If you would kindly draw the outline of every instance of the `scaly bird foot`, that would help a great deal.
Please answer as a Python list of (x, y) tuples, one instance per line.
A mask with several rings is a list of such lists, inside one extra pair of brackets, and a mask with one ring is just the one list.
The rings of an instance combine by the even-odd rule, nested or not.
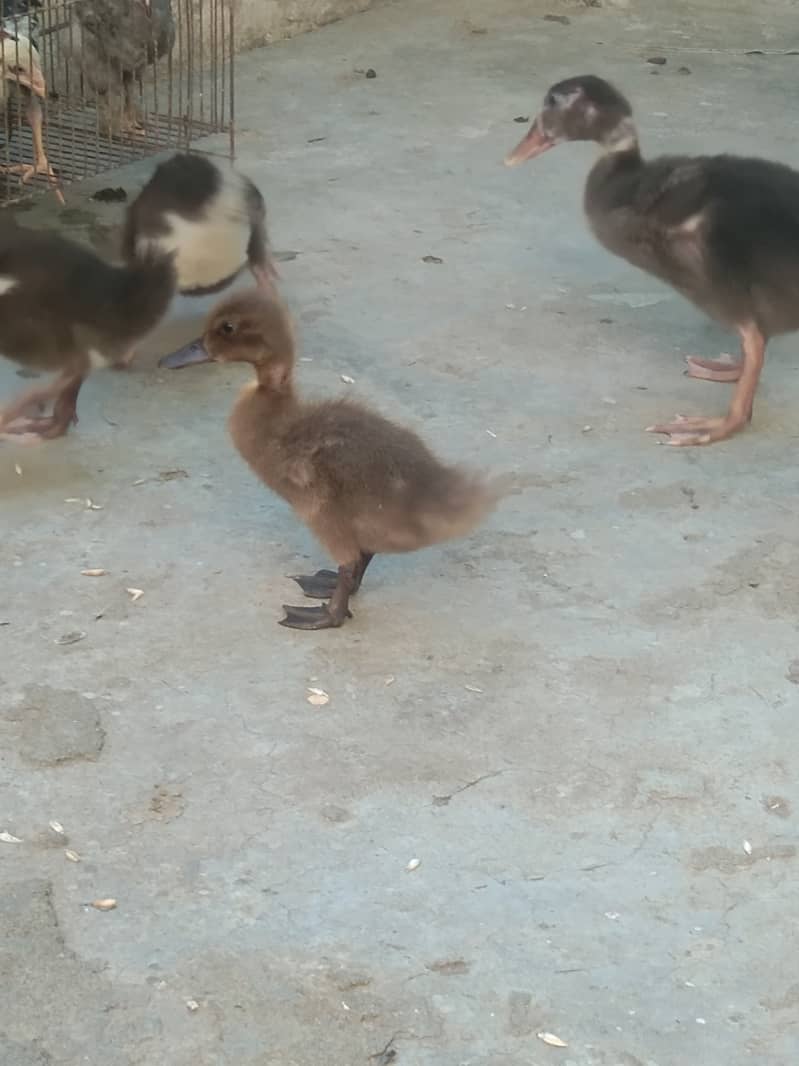
[(57, 418), (50, 416), (18, 418), (7, 424), (0, 423), (0, 436), (13, 439), (24, 443), (54, 439), (66, 434), (71, 423), (78, 424), (77, 414), (69, 419)]
[(27, 184), (35, 177), (41, 175), (47, 177), (49, 182), (60, 205), (65, 206), (65, 199), (58, 183), (58, 178), (50, 165), (47, 158), (43, 157), (32, 164), (18, 164), (4, 169), (10, 172), (19, 174), (22, 184)]
[(289, 628), (304, 630), (320, 630), (330, 628), (336, 628), (342, 625), (346, 619), (352, 617), (351, 612), (347, 611), (343, 617), (336, 616), (329, 610), (328, 605), (317, 607), (300, 607), (288, 605), (283, 605), (286, 613), (284, 618), (278, 623)]
[(694, 378), (719, 382), (737, 382), (742, 374), (742, 363), (724, 352), (719, 360), (708, 360), (693, 356), (686, 357), (687, 368), (684, 374)]
[(306, 597), (316, 599), (329, 600), (334, 593), (338, 579), (337, 572), (329, 570), (319, 570), (313, 575), (289, 575), (302, 589)]
[(647, 427), (646, 431), (649, 432), (668, 435), (669, 439), (666, 444), (677, 447), (703, 445), (727, 439), (747, 426), (747, 419), (737, 420), (728, 416), (715, 418), (695, 417), (685, 417), (678, 414), (673, 422), (658, 424)]

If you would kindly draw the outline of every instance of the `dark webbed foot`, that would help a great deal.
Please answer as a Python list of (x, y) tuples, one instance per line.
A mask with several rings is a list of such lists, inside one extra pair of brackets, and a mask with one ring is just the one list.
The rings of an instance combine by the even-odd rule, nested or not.
[(328, 600), (333, 596), (338, 580), (338, 573), (330, 570), (319, 570), (313, 575), (289, 575), (300, 587), (308, 598)]
[(283, 605), (287, 616), (279, 623), (290, 628), (312, 630), (340, 627), (352, 615), (348, 608), (349, 599), (359, 588), (365, 571), (373, 557), (371, 553), (362, 553), (353, 562), (340, 566), (337, 572), (322, 570), (313, 575), (292, 577), (310, 598), (330, 598), (330, 602), (320, 607), (302, 607)]
[(289, 628), (304, 630), (319, 630), (340, 627), (346, 619), (353, 617), (348, 609), (343, 613), (330, 611), (330, 607), (326, 604), (318, 607), (300, 607), (283, 604), (286, 614), (279, 624)]

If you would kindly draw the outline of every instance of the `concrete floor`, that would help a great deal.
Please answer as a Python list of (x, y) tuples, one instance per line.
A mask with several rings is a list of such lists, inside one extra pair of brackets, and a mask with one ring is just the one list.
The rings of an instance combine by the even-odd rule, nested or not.
[[(275, 247), (299, 253), (282, 267), (303, 343), (302, 383), (317, 394), (356, 393), (420, 429), (445, 456), (518, 473), (524, 487), (471, 539), (413, 556), (378, 560), (344, 630), (306, 635), (277, 626), (281, 603), (302, 601), (285, 575), (327, 561), (287, 508), (256, 483), (227, 441), (224, 418), (244, 372), (213, 366), (171, 375), (154, 369), (163, 336), (128, 374), (96, 374), (81, 394), (81, 425), (64, 441), (41, 447), (0, 447), (0, 830), (22, 842), (0, 842), (0, 1061), (3, 1066), (681, 1066), (787, 1066), (799, 1057), (797, 838), (799, 536), (796, 464), (799, 354), (796, 336), (773, 343), (750, 432), (708, 450), (663, 449), (641, 429), (664, 415), (723, 411), (728, 388), (683, 377), (685, 352), (716, 353), (733, 343), (679, 298), (594, 245), (580, 215), (580, 193), (593, 148), (569, 145), (513, 172), (499, 165), (551, 81), (589, 68), (613, 76), (634, 99), (646, 149), (759, 151), (796, 165), (796, 57), (744, 54), (799, 46), (789, 2), (735, 3), (604, 4), (398, 0), (316, 33), (241, 58), (238, 93), (241, 164), (268, 196)], [(102, 241), (121, 214), (71, 193), (64, 230)], [(5, 363), (0, 395), (25, 385)], [(331, 694), (323, 708), (307, 703), (309, 685)], [(29, 218), (53, 225), (55, 209), (44, 203)], [(118, 900), (107, 913), (86, 905), (104, 897)], [(556, 1034), (568, 1048), (546, 1046), (540, 1032)], [(131, 190), (149, 168), (121, 175)]]

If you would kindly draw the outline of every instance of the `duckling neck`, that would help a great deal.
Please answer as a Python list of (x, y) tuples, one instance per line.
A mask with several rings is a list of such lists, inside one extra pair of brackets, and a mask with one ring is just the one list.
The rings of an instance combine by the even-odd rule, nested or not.
[(585, 187), (584, 208), (590, 224), (601, 243), (608, 247), (613, 235), (613, 220), (617, 211), (633, 204), (646, 168), (639, 146), (635, 126), (630, 118), (624, 118), (600, 143), (602, 153), (590, 171)]
[(273, 364), (255, 365), (256, 381), (252, 390), (251, 399), (264, 411), (268, 411), (271, 420), (290, 416), (297, 409), (298, 403), (293, 381), (291, 366), (277, 367)]
[(290, 379), (283, 387), (276, 387), (274, 376), (270, 376), (269, 369), (256, 366), (256, 378), (242, 389), (230, 415), (228, 425), (234, 444), (247, 463), (271, 485), (272, 471), (280, 456), (280, 440), (296, 417), (299, 405)]
[(604, 156), (618, 157), (628, 162), (632, 160), (641, 161), (641, 156), (636, 126), (631, 117), (625, 117), (614, 127), (600, 139), (599, 144)]

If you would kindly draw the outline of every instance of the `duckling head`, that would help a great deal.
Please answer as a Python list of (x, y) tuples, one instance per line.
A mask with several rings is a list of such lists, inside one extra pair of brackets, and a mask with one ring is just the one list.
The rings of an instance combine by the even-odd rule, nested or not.
[(271, 367), (282, 368), (290, 374), (294, 359), (294, 336), (291, 318), (287, 308), (276, 292), (266, 292), (259, 289), (229, 296), (213, 308), (208, 317), (201, 343), (193, 343), (161, 360), (159, 365), (175, 369), (207, 362), (244, 362), (252, 364), (261, 373)]
[(513, 166), (533, 158), (566, 141), (595, 141), (607, 149), (615, 150), (636, 143), (631, 106), (624, 96), (613, 86), (603, 79), (594, 75), (583, 75), (566, 79), (553, 85), (545, 95), (543, 106), (526, 135), (505, 158), (505, 166)]

